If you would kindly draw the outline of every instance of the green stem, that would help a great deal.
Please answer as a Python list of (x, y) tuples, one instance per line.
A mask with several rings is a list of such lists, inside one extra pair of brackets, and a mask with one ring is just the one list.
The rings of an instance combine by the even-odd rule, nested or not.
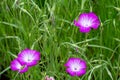
[(1, 75), (5, 72), (10, 69), (10, 66), (8, 67), (1, 72), (0, 71), (0, 75)]
[(19, 71), (15, 76), (13, 80), (15, 80), (19, 73)]
[(88, 45), (87, 39), (88, 37), (88, 33), (86, 33), (85, 36), (85, 41), (86, 41), (84, 45), (85, 45), (86, 48), (86, 45)]
[(86, 41), (88, 37), (88, 33), (86, 33), (85, 38)]
[(81, 10), (85, 9), (84, 8), (84, 5), (86, 1), (87, 0), (82, 0), (81, 5)]

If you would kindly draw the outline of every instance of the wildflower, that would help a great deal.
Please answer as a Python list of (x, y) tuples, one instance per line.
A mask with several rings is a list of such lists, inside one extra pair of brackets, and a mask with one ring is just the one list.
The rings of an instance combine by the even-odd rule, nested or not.
[(21, 54), (18, 54), (18, 58), (19, 62), (23, 65), (27, 65), (29, 67), (36, 65), (37, 63), (40, 59), (40, 52), (35, 51), (37, 50), (24, 49), (24, 50), (19, 53)]
[(95, 13), (91, 12), (89, 13), (84, 13), (80, 14), (79, 19), (78, 17), (78, 21), (74, 20), (74, 25), (78, 27), (79, 27), (80, 31), (80, 32), (85, 33), (86, 33), (90, 32), (91, 28), (96, 29), (98, 28), (100, 24), (100, 20), (98, 18)]
[(10, 67), (12, 69), (10, 70), (21, 72), (19, 73), (23, 73), (27, 71), (28, 71), (28, 67), (26, 65), (22, 65), (17, 59), (14, 59), (11, 63)]
[(86, 67), (86, 62), (83, 60), (79, 58), (69, 58), (69, 59), (64, 66), (67, 67), (66, 72), (70, 74), (72, 76), (81, 76), (85, 74), (86, 73), (86, 69), (87, 65)]
[(46, 80), (55, 80), (54, 77), (50, 77), (46, 76), (45, 79)]

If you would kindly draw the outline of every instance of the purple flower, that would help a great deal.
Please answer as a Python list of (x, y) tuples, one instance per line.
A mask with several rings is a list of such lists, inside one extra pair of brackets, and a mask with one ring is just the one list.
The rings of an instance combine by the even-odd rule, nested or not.
[(11, 63), (10, 67), (12, 69), (10, 70), (21, 72), (19, 73), (23, 73), (27, 71), (28, 71), (28, 67), (26, 65), (22, 65), (17, 59), (14, 59)]
[(18, 61), (23, 65), (27, 65), (29, 67), (36, 65), (37, 63), (40, 59), (40, 52), (35, 51), (37, 50), (24, 49), (24, 50), (19, 53), (21, 54), (18, 54)]
[(91, 28), (96, 29), (98, 28), (100, 24), (100, 20), (98, 18), (95, 13), (91, 12), (89, 13), (84, 13), (80, 14), (79, 19), (78, 17), (78, 21), (74, 20), (74, 25), (78, 27), (79, 27), (80, 31), (80, 32), (85, 33), (86, 33), (90, 32)]
[(79, 58), (69, 58), (69, 59), (64, 66), (67, 67), (66, 72), (70, 74), (72, 76), (81, 76), (85, 74), (86, 73), (86, 69), (87, 65), (86, 67), (86, 62), (83, 60)]

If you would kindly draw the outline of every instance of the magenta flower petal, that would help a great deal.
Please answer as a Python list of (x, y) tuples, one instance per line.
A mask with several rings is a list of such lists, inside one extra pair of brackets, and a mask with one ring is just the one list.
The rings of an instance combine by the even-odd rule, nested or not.
[(28, 63), (27, 62), (27, 66), (32, 67), (30, 66), (35, 66), (37, 63), (37, 61), (33, 61), (35, 60), (32, 61)]
[(97, 20), (98, 18), (96, 14), (92, 12), (88, 13), (87, 13), (90, 18), (94, 20)]
[(78, 19), (78, 23), (81, 24), (83, 19), (83, 21), (86, 19), (88, 19), (88, 13), (84, 13), (80, 14), (80, 15)]
[(90, 32), (91, 28), (89, 27), (83, 27), (81, 26), (79, 30), (80, 30), (80, 32), (86, 33)]
[(74, 20), (74, 25), (79, 27), (80, 28), (80, 32), (86, 33), (90, 32), (91, 28), (96, 29), (99, 27), (100, 23), (100, 21), (98, 17), (92, 12), (88, 13), (84, 13), (80, 14), (79, 19), (78, 17), (78, 21)]
[(81, 76), (85, 74), (86, 73), (86, 69), (83, 69), (75, 74), (78, 76)]
[(21, 73), (23, 73), (28, 71), (28, 67), (27, 66), (23, 66), (25, 67), (21, 70), (18, 71)]
[(72, 64), (70, 63), (73, 62), (74, 58), (69, 58), (69, 59), (65, 65), (64, 66), (68, 67)]
[(75, 19), (74, 21), (74, 25), (78, 27), (80, 27), (80, 25)]
[(100, 23), (100, 21), (96, 14), (92, 12), (90, 12), (89, 15), (92, 19), (94, 21), (91, 23), (94, 23), (90, 26), (94, 29), (97, 29), (99, 27)]
[(11, 70), (20, 72), (21, 73), (27, 72), (28, 71), (28, 67), (24, 65), (23, 65), (16, 59), (14, 59), (11, 63), (10, 67), (11, 69)]
[(19, 70), (20, 69), (22, 65), (21, 65), (16, 59), (12, 61), (10, 66), (13, 71)]
[(87, 69), (86, 62), (85, 61), (79, 58), (69, 58), (69, 59), (64, 66), (67, 67), (66, 72), (70, 74), (72, 76), (81, 76), (85, 74), (86, 72), (86, 67)]
[(71, 68), (67, 68), (66, 71), (66, 72), (70, 74), (70, 76), (76, 76), (76, 73), (72, 71), (72, 69)]
[(37, 63), (40, 59), (40, 52), (34, 50), (26, 49), (22, 51), (21, 51), (19, 55), (18, 53), (18, 60), (19, 60), (21, 64), (29, 66), (33, 66), (37, 64)]

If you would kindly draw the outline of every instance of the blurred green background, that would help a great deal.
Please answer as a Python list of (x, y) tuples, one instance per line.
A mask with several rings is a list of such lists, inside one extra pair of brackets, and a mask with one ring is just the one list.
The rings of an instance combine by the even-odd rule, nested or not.
[[(46, 75), (54, 76), (55, 80), (120, 80), (120, 0), (0, 0), (0, 80), (43, 80)], [(22, 74), (16, 74), (18, 73), (9, 69), (10, 63), (13, 59), (15, 59), (14, 55), (16, 55), (22, 50), (26, 48), (34, 49), (41, 52), (41, 59), (37, 65), (33, 67), (29, 68), (29, 69), (26, 73)], [(89, 34), (88, 32), (87, 34), (79, 32), (79, 30), (73, 23), (74, 19), (77, 19), (81, 12), (82, 13), (87, 12), (91, 12), (91, 11), (95, 13), (99, 18), (101, 22), (101, 23), (100, 27), (96, 30), (91, 30)], [(66, 73), (64, 65), (66, 62), (70, 57), (78, 57), (83, 59), (86, 60), (87, 64), (87, 70), (86, 74), (80, 77), (72, 77), (68, 74)]]

